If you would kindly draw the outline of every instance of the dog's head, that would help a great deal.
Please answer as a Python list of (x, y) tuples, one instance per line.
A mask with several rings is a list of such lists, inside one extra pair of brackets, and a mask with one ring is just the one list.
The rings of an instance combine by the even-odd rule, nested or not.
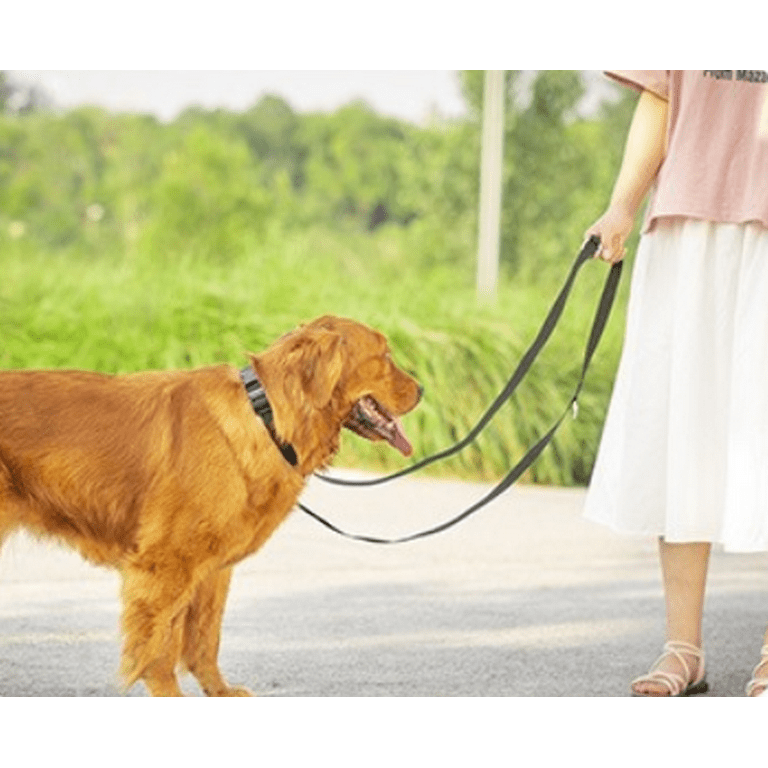
[(421, 389), (417, 382), (394, 363), (385, 336), (369, 327), (349, 319), (325, 316), (300, 327), (281, 338), (260, 355), (251, 357), (252, 365), (264, 388), (274, 413), (276, 433), (281, 440), (294, 446), (302, 471), (310, 472), (326, 463), (338, 449), (339, 433), (344, 426), (370, 440), (384, 440), (405, 455), (410, 455), (412, 449), (399, 418), (414, 408), (420, 399)]

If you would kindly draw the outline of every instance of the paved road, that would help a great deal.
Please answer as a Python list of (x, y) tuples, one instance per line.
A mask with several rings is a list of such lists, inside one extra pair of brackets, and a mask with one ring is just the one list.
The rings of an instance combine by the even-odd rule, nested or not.
[[(237, 567), (225, 621), (220, 662), (231, 681), (247, 685), (264, 696), (626, 696), (629, 679), (643, 671), (659, 651), (664, 626), (655, 542), (621, 538), (580, 518), (584, 491), (517, 487), (457, 528), (433, 538), (390, 548), (342, 540), (297, 511), (259, 554)], [(7, 543), (0, 559), (0, 694), (15, 696), (118, 696), (118, 579), (111, 572), (89, 566), (69, 552), (19, 536)], [(757, 656), (768, 615), (768, 558), (763, 555), (727, 555), (716, 551), (712, 560), (705, 627), (711, 696), (740, 696)], [(479, 498), (487, 486), (447, 481), (403, 480), (375, 489), (346, 490), (313, 481), (303, 501), (351, 530), (383, 536), (399, 535), (434, 524)], [(193, 679), (182, 683), (189, 695), (200, 695)], [(139, 684), (129, 694), (146, 695)]]

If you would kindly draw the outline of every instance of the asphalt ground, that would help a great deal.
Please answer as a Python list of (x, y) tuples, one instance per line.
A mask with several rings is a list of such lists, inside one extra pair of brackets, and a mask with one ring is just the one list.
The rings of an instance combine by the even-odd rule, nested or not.
[[(584, 490), (517, 486), (460, 525), (434, 537), (402, 545), (380, 546), (344, 540), (297, 510), (261, 551), (237, 567), (225, 616), (220, 659), (229, 682), (247, 685), (260, 697), (625, 697), (630, 679), (644, 672), (660, 651), (664, 626), (662, 596), (655, 541), (621, 537), (581, 518)], [(8, 541), (0, 557), (0, 696), (121, 696), (117, 673), (120, 652), (118, 578), (113, 572), (86, 564), (75, 553), (19, 535)], [(711, 697), (740, 697), (756, 662), (768, 617), (768, 555), (729, 555), (716, 550), (711, 561), (704, 634)], [(398, 536), (436, 524), (478, 500), (490, 485), (406, 478), (375, 488), (345, 489), (313, 481), (301, 500), (345, 529), (377, 536)], [(193, 679), (186, 677), (181, 684), (188, 695), (201, 695)], [(127, 695), (146, 696), (146, 690), (138, 683)]]

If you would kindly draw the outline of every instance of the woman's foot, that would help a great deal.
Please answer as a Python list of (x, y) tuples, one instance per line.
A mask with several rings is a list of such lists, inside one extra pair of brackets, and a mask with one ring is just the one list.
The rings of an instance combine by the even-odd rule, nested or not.
[(765, 695), (768, 690), (768, 643), (761, 648), (761, 660), (754, 669), (752, 678), (746, 687), (746, 695), (750, 697), (755, 697)]
[[(634, 680), (631, 685), (633, 696), (688, 696), (704, 693), (709, 689), (705, 677), (704, 652), (699, 648), (683, 641), (669, 641), (664, 646), (663, 653), (652, 666), (649, 673)], [(768, 658), (766, 658), (766, 667), (768, 667)]]

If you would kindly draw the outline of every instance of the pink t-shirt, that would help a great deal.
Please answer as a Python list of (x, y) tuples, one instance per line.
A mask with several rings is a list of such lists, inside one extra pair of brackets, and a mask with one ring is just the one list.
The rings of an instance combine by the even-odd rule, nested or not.
[(680, 216), (728, 223), (759, 222), (768, 228), (768, 138), (759, 126), (768, 90), (768, 72), (755, 70), (662, 71), (607, 71), (608, 76), (637, 90), (646, 89), (669, 101), (666, 157), (659, 171), (646, 215), (645, 226), (647, 231), (659, 217)]

